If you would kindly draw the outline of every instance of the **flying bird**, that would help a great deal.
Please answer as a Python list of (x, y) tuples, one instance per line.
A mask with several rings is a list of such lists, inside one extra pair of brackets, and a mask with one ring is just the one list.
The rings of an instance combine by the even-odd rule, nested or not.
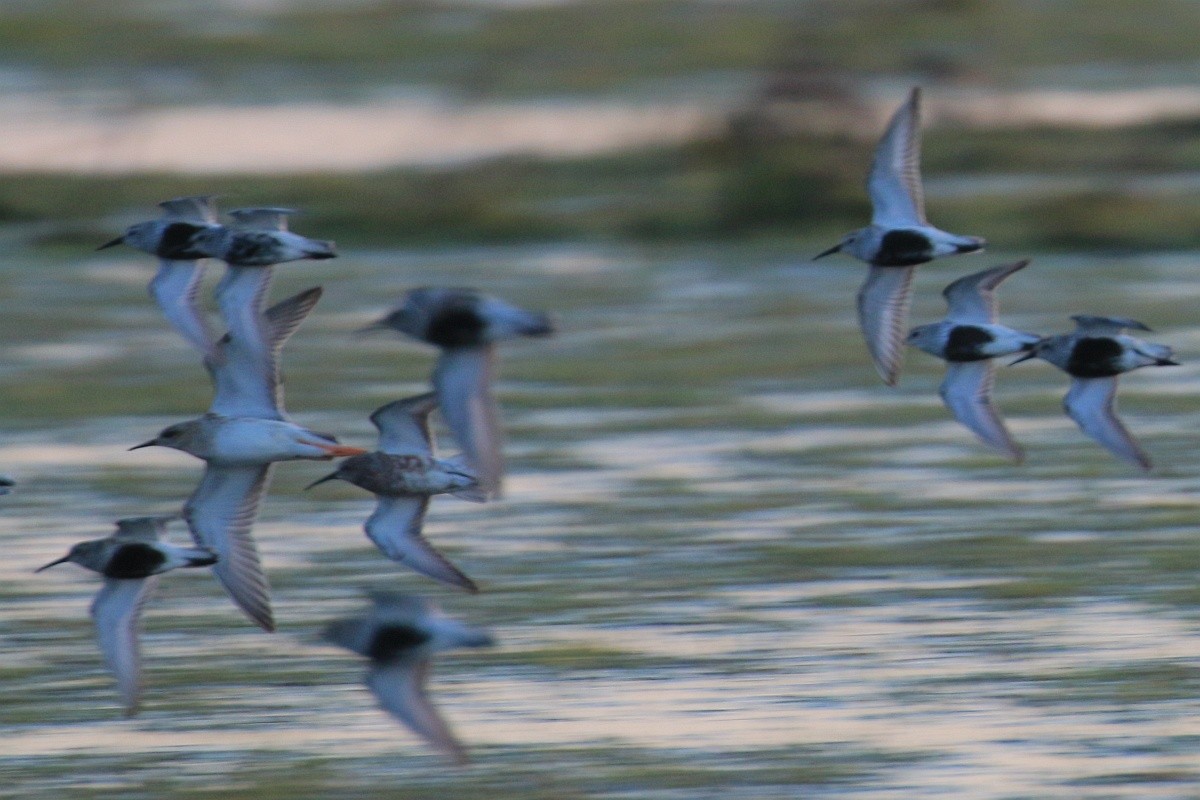
[(312, 239), (290, 231), (287, 224), (288, 216), (297, 213), (294, 209), (271, 207), (255, 207), (231, 210), (228, 214), (235, 222), (231, 225), (206, 230), (196, 243), (207, 255), (221, 259), (231, 266), (262, 267), (303, 259), (323, 260), (337, 257), (335, 244), (330, 241)]
[(123, 243), (158, 257), (159, 268), (149, 285), (149, 292), (164, 313), (169, 323), (194, 347), (207, 357), (212, 357), (213, 336), (207, 320), (197, 306), (196, 297), (204, 271), (203, 259), (209, 255), (199, 243), (224, 228), (218, 222), (214, 198), (210, 196), (190, 196), (168, 200), (159, 204), (164, 213), (160, 218), (132, 225), (120, 236), (97, 248), (103, 249)]
[(284, 413), (278, 356), (283, 345), (320, 298), (320, 287), (300, 293), (275, 305), (265, 315), (268, 338), (266, 361), (235, 337), (226, 334), (216, 345), (217, 357), (207, 362), (214, 383), (214, 396), (208, 412), (200, 418), (169, 426), (152, 439), (130, 449), (163, 445), (204, 459), (206, 467), (201, 481), (184, 506), (183, 515), (197, 543), (215, 552), (221, 559), (213, 571), (238, 606), (264, 630), (274, 631), (268, 585), (251, 533), (274, 461), (303, 459), (322, 460), (365, 453), (365, 449), (341, 445), (330, 435), (311, 431), (289, 420)]
[(466, 751), (428, 698), (426, 686), (434, 653), (460, 647), (485, 647), (494, 645), (492, 637), (484, 630), (463, 624), (444, 615), (431, 603), (420, 597), (388, 592), (371, 593), (373, 606), (366, 615), (337, 621), (329, 625), (322, 634), (326, 640), (366, 657), (371, 661), (365, 680), (382, 708), (458, 763), (466, 763)]
[(172, 569), (208, 566), (217, 562), (217, 555), (205, 549), (182, 547), (160, 541), (168, 522), (176, 517), (128, 517), (117, 521), (117, 531), (106, 538), (81, 542), (73, 546), (67, 555), (39, 568), (38, 572), (61, 563), (72, 562), (103, 575), (106, 582), (92, 603), (91, 610), (100, 647), (107, 664), (116, 677), (126, 716), (136, 715), (141, 691), (140, 647), (138, 637), (142, 609), (157, 585), (159, 575)]
[(434, 369), (432, 381), (441, 413), (477, 478), (480, 488), (490, 497), (499, 496), (503, 478), (502, 433), (492, 389), (496, 342), (519, 337), (545, 337), (555, 332), (548, 315), (519, 308), (499, 299), (469, 289), (424, 287), (410, 291), (400, 307), (366, 329), (390, 328), (440, 348), (441, 352)]
[(857, 306), (859, 321), (871, 356), (880, 375), (888, 385), (895, 385), (899, 377), (915, 266), (940, 257), (980, 251), (986, 243), (982, 238), (951, 234), (930, 225), (926, 219), (920, 173), (920, 90), (917, 86), (892, 118), (877, 148), (867, 181), (873, 211), (870, 225), (847, 234), (837, 245), (817, 255), (814, 260), (839, 252), (846, 252), (870, 265), (868, 276), (858, 293)]
[(995, 376), (994, 357), (1029, 351), (1042, 337), (998, 324), (998, 304), (994, 290), (1005, 280), (1031, 262), (1026, 260), (977, 272), (954, 281), (942, 292), (948, 303), (948, 314), (942, 321), (912, 328), (906, 340), (910, 344), (947, 362), (946, 376), (940, 387), (940, 396), (955, 418), (989, 446), (1017, 462), (1022, 460), (1023, 452), (1012, 438), (993, 403), (992, 392)]
[(428, 417), (437, 406), (435, 393), (426, 394), (392, 402), (377, 409), (369, 418), (380, 433), (378, 451), (342, 460), (336, 471), (314, 482), (308, 488), (330, 480), (343, 480), (377, 495), (377, 508), (365, 523), (365, 532), (386, 556), (436, 580), (473, 592), (478, 591), (476, 584), (433, 547), (422, 535), (423, 523), (432, 495), (447, 493), (480, 503), (485, 499), (470, 468), (456, 460), (443, 460), (436, 457), (436, 447)]
[(1036, 357), (1047, 361), (1073, 377), (1064, 401), (1064, 410), (1083, 432), (1103, 446), (1119, 459), (1147, 471), (1153, 466), (1151, 460), (1116, 415), (1116, 396), (1119, 374), (1147, 366), (1177, 366), (1171, 346), (1146, 342), (1122, 332), (1128, 329), (1151, 331), (1144, 323), (1129, 318), (1082, 315), (1071, 316), (1077, 326), (1075, 332), (1045, 338), (1035, 344), (1028, 354), (1016, 360), (1013, 364)]
[(226, 262), (228, 269), (216, 287), (215, 294), (220, 313), (231, 336), (242, 340), (247, 348), (256, 348), (256, 355), (263, 359), (269, 359), (267, 337), (263, 330), (263, 311), (275, 264), (304, 259), (330, 259), (336, 256), (333, 242), (313, 240), (289, 231), (287, 219), (295, 210), (273, 207), (232, 209), (228, 213), (234, 224), (216, 229), (201, 237), (199, 245), (210, 254)]

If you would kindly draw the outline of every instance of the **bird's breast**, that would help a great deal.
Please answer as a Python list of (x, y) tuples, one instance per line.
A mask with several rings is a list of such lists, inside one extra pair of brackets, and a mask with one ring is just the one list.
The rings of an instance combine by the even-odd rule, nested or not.
[(487, 321), (475, 309), (468, 306), (454, 306), (437, 311), (430, 319), (423, 338), (430, 343), (442, 347), (465, 347), (478, 346), (486, 343), (486, 335)]
[(112, 554), (103, 571), (106, 577), (121, 579), (141, 579), (153, 575), (166, 561), (165, 555), (152, 545), (138, 542), (131, 542), (119, 546)]
[(165, 225), (156, 249), (155, 255), (168, 260), (192, 260), (206, 257), (205, 253), (197, 248), (197, 236), (205, 227), (185, 222), (176, 222)]
[(429, 634), (413, 626), (400, 624), (381, 625), (373, 634), (367, 649), (366, 655), (373, 660), (379, 662), (387, 662), (407, 652), (428, 642), (431, 638)]
[(930, 261), (934, 256), (932, 242), (920, 231), (904, 229), (887, 230), (882, 236), (876, 251), (869, 260), (872, 265), (887, 267), (905, 267), (917, 265)]
[(1109, 337), (1086, 337), (1078, 340), (1073, 346), (1064, 370), (1074, 377), (1083, 378), (1096, 378), (1111, 377), (1123, 373), (1121, 362), (1124, 350), (1120, 343)]
[(943, 356), (947, 361), (958, 362), (968, 362), (988, 359), (992, 356), (986, 350), (987, 346), (995, 340), (991, 332), (981, 327), (970, 325), (956, 325), (948, 333)]

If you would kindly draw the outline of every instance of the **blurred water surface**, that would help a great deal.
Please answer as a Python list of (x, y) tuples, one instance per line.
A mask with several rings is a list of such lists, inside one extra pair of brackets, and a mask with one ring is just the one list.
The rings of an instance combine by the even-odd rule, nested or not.
[[(279, 267), (273, 298), (323, 283), (327, 294), (285, 351), (289, 409), (298, 421), (368, 447), (375, 441), (367, 416), (379, 404), (422, 390), (433, 358), (426, 348), (389, 336), (352, 335), (415, 284), (471, 285), (559, 316), (558, 338), (506, 347), (500, 373), (512, 472), (504, 502), (483, 507), (439, 497), (428, 516), (427, 535), (484, 588), (478, 598), (459, 595), (383, 559), (360, 531), (372, 500), (341, 483), (302, 492), (328, 465), (281, 464), (255, 532), (270, 576), (281, 631), (269, 636), (248, 625), (206, 573), (170, 574), (146, 616), (144, 712), (123, 721), (86, 612), (99, 580), (72, 565), (32, 575), (76, 540), (106, 535), (114, 518), (176, 510), (200, 476), (200, 463), (179, 452), (125, 449), (208, 406), (206, 375), (144, 295), (154, 264), (134, 252), (50, 259), (12, 248), (0, 265), (5, 355), (0, 372), (0, 467), (20, 482), (0, 509), (4, 610), (0, 618), (0, 765), (2, 797), (810, 798), (1177, 798), (1200, 792), (1195, 753), (1200, 731), (1196, 507), (1200, 329), (1194, 324), (1196, 252), (1133, 259), (1043, 256), (1004, 286), (1001, 304), (1010, 325), (1047, 332), (1068, 328), (1067, 313), (1114, 313), (1142, 319), (1179, 350), (1185, 367), (1141, 371), (1122, 380), (1122, 411), (1159, 466), (1146, 478), (1114, 461), (1059, 413), (1064, 377), (1040, 361), (1001, 371), (997, 397), (1029, 459), (1019, 468), (992, 456), (949, 418), (936, 397), (940, 363), (913, 352), (899, 390), (878, 384), (857, 334), (852, 305), (862, 266), (763, 244), (640, 248), (579, 246), (347, 253), (337, 261)], [(320, 625), (359, 606), (362, 586), (385, 586), (433, 595), (451, 613), (495, 629), (499, 648), (445, 657), (431, 681), (436, 700), (471, 749), (475, 763), (456, 771), (374, 706), (355, 658), (316, 641)], [(1028, 254), (993, 253), (922, 268), (913, 322), (941, 318), (941, 286), (960, 274)]]

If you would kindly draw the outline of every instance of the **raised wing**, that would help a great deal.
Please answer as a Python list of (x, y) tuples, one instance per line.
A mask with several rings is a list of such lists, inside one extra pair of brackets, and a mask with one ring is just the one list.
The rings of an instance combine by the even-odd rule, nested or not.
[(275, 350), (271, 344), (263, 309), (273, 270), (269, 267), (240, 267), (230, 266), (215, 292), (222, 317), (228, 329), (230, 341), (223, 346), (224, 363), (213, 365), (216, 371), (229, 370), (218, 383), (210, 412), (228, 416), (248, 416), (283, 420), (283, 414), (277, 403), (278, 376)]
[(379, 496), (376, 509), (363, 526), (368, 536), (388, 558), (405, 564), (418, 572), (434, 579), (474, 593), (478, 591), (477, 585), (430, 544), (422, 535), (422, 526), (429, 502), (429, 497), (421, 495), (397, 497)]
[(494, 351), (491, 345), (476, 347), (443, 349), (433, 372), (433, 383), (442, 415), (475, 473), (480, 488), (491, 497), (499, 497), (504, 469), (501, 432), (496, 405), (491, 391)]
[(425, 686), (428, 676), (430, 663), (428, 659), (416, 660), (403, 660), (398, 662), (372, 666), (367, 675), (366, 683), (376, 697), (381, 707), (435, 747), (448, 755), (458, 763), (466, 763), (467, 757), (465, 749), (453, 734), (427, 696)]
[(107, 579), (93, 602), (91, 609), (100, 648), (107, 665), (116, 678), (126, 717), (137, 713), (140, 698), (141, 682), (139, 634), (141, 611), (157, 585), (158, 575), (139, 580)]
[(218, 218), (215, 202), (215, 196), (188, 196), (167, 200), (158, 204), (163, 211), (163, 217), (169, 219), (202, 223), (217, 224)]
[(274, 631), (274, 625), (269, 596), (269, 588), (251, 532), (270, 474), (270, 464), (247, 466), (221, 466), (209, 464), (197, 488), (184, 506), (183, 515), (197, 544), (215, 553), (219, 559), (212, 569), (234, 601), (254, 622), (267, 631)]
[(920, 87), (914, 87), (906, 103), (895, 112), (877, 148), (867, 182), (867, 187), (873, 208), (872, 223), (887, 228), (900, 228), (926, 224), (920, 172)]
[(1018, 463), (1023, 459), (1023, 452), (1010, 435), (992, 401), (995, 370), (994, 362), (990, 360), (970, 362), (948, 362), (946, 376), (940, 388), (941, 397), (956, 419), (974, 433), (982, 442)]
[(293, 209), (274, 207), (252, 207), (232, 210), (228, 212), (229, 216), (234, 219), (236, 226), (243, 229), (264, 229), (285, 231), (288, 227), (288, 216), (297, 212)]
[(277, 303), (265, 311), (263, 327), (268, 345), (268, 359), (264, 362), (259, 354), (248, 348), (234, 345), (232, 335), (226, 334), (217, 345), (217, 358), (206, 361), (214, 386), (214, 397), (209, 411), (227, 416), (245, 416), (284, 420), (282, 384), (279, 373), (279, 364), (282, 347), (315, 306), (322, 294), (322, 287), (314, 287)]
[(949, 306), (947, 318), (953, 321), (967, 323), (996, 323), (998, 318), (998, 304), (994, 291), (1009, 276), (1027, 266), (1031, 262), (1027, 259), (1011, 264), (999, 266), (968, 275), (953, 282), (944, 289), (943, 294)]
[(418, 454), (432, 458), (435, 453), (435, 446), (430, 428), (429, 415), (438, 405), (437, 393), (431, 392), (425, 394), (388, 403), (372, 413), (370, 419), (380, 433), (378, 450), (395, 455)]
[(166, 532), (168, 521), (178, 518), (173, 516), (123, 518), (116, 522), (117, 529), (112, 538), (124, 541), (157, 542)]
[(869, 352), (880, 375), (889, 386), (894, 386), (898, 380), (904, 352), (904, 343), (911, 298), (911, 287), (914, 271), (912, 267), (872, 267), (858, 294), (857, 303), (859, 321)]
[(149, 285), (149, 291), (171, 325), (190, 344), (208, 358), (214, 353), (215, 339), (207, 320), (198, 307), (197, 296), (204, 271), (203, 261), (179, 261), (163, 259), (159, 263), (159, 268)]
[(1116, 393), (1118, 382), (1116, 376), (1103, 378), (1073, 378), (1070, 388), (1064, 400), (1064, 410), (1087, 435), (1103, 446), (1119, 459), (1147, 471), (1152, 467), (1150, 459), (1116, 415)]
[(1076, 332), (1092, 335), (1116, 335), (1127, 329), (1134, 329), (1148, 332), (1152, 329), (1140, 322), (1131, 318), (1090, 315), (1074, 315), (1070, 318), (1077, 323)]

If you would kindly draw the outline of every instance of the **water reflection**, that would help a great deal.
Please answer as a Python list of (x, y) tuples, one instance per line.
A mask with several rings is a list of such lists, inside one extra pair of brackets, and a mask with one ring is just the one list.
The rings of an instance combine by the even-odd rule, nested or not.
[[(441, 498), (431, 509), (426, 534), (485, 587), (478, 599), (452, 593), (380, 558), (360, 530), (372, 500), (349, 487), (308, 494), (301, 487), (328, 470), (320, 464), (282, 464), (256, 529), (282, 623), (275, 637), (250, 629), (206, 575), (170, 575), (147, 615), (145, 715), (122, 721), (85, 612), (96, 582), (81, 570), (34, 576), (32, 570), (84, 535), (103, 535), (115, 517), (174, 510), (198, 479), (200, 463), (179, 454), (124, 450), (163, 425), (203, 411), (209, 388), (193, 354), (169, 337), (122, 260), (87, 265), (88, 281), (38, 281), (33, 259), (0, 264), (0, 291), (24, 298), (17, 319), (0, 320), (18, 370), (0, 374), (7, 415), (0, 465), (21, 482), (0, 508), (0, 539), (8, 554), (0, 632), (0, 767), (20, 796), (51, 795), (84, 781), (123, 798), (281, 786), (297, 797), (418, 791), (520, 797), (541, 779), (565, 797), (677, 797), (681, 772), (735, 797), (911, 797), (1176, 797), (1199, 781), (1186, 744), (1198, 737), (1193, 522), (1198, 477), (1191, 451), (1193, 368), (1125, 381), (1126, 414), (1162, 467), (1154, 478), (1132, 474), (1079, 434), (1057, 409), (1063, 381), (1049, 369), (1002, 371), (998, 395), (1030, 457), (1022, 468), (994, 458), (947, 418), (934, 393), (941, 364), (913, 356), (899, 391), (877, 386), (852, 320), (857, 268), (814, 268), (794, 284), (748, 249), (664, 252), (653, 258), (580, 246), (396, 256), (347, 254), (335, 268), (280, 270), (275, 297), (323, 281), (331, 290), (285, 354), (290, 406), (301, 421), (369, 445), (374, 437), (365, 415), (381, 402), (420, 388), (432, 355), (392, 338), (357, 340), (349, 332), (413, 282), (472, 283), (522, 304), (561, 309), (563, 338), (506, 350), (500, 371), (513, 473), (506, 502), (488, 508)], [(314, 640), (319, 624), (356, 607), (364, 584), (428, 592), (456, 615), (495, 628), (500, 647), (440, 661), (433, 692), (479, 763), (454, 777), (410, 735), (373, 707), (357, 662)], [(1151, 323), (1184, 354), (1200, 332), (1172, 288), (1194, 268), (1187, 258), (1122, 262), (1038, 258), (1007, 305), (1037, 328), (1063, 319), (1055, 298), (1070, 286), (1081, 308), (1117, 308)], [(940, 314), (945, 269), (923, 277), (914, 319)]]

